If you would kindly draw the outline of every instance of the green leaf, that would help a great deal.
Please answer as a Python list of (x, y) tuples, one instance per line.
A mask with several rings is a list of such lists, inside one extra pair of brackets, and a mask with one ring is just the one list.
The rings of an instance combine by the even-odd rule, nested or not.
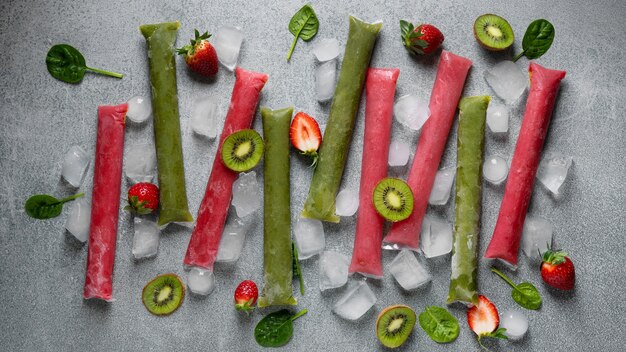
[(85, 194), (81, 193), (61, 200), (51, 196), (43, 194), (31, 196), (26, 202), (24, 208), (28, 215), (36, 219), (47, 219), (57, 217), (62, 211), (63, 204), (67, 202), (83, 196)]
[(458, 337), (460, 329), (457, 319), (444, 308), (436, 306), (425, 307), (425, 310), (420, 314), (418, 318), (420, 325), (432, 340), (439, 343), (448, 343), (454, 341)]
[(513, 61), (517, 61), (523, 54), (529, 59), (537, 59), (547, 52), (553, 42), (555, 34), (555, 30), (552, 24), (548, 21), (544, 19), (539, 19), (532, 22), (528, 27), (525, 33), (522, 43), (522, 47), (523, 51), (514, 57)]
[(87, 67), (84, 57), (78, 50), (71, 46), (66, 44), (59, 44), (54, 46), (47, 52), (46, 61), (47, 69), (52, 76), (57, 79), (65, 82), (75, 84), (80, 82), (83, 78), (86, 71), (90, 71), (118, 78), (122, 78), (124, 75), (108, 71)]
[(307, 308), (294, 315), (291, 314), (289, 310), (284, 309), (270, 314), (265, 317), (256, 325), (254, 333), (255, 339), (260, 346), (267, 347), (279, 347), (288, 343), (293, 333), (293, 326), (292, 322), (299, 317), (307, 313)]
[(490, 270), (499, 276), (513, 288), (511, 295), (514, 301), (524, 308), (531, 310), (536, 310), (540, 308), (542, 304), (542, 299), (540, 294), (534, 285), (528, 282), (524, 282), (518, 285), (512, 282), (508, 277), (498, 270), (494, 268)]
[(298, 11), (294, 15), (291, 19), (288, 26), (289, 30), (295, 37), (288, 53), (287, 61), (289, 61), (298, 39), (299, 38), (305, 41), (311, 40), (317, 33), (319, 26), (319, 21), (312, 7), (308, 4), (306, 4)]

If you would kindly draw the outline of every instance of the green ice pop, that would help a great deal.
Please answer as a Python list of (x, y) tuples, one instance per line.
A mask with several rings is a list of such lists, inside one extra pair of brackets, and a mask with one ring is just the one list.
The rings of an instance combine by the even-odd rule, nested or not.
[(176, 75), (176, 67), (174, 49), (179, 22), (170, 22), (166, 23), (142, 25), (140, 29), (147, 42), (152, 96), (152, 104), (154, 120), (154, 131), (160, 193), (160, 211), (158, 225), (163, 226), (173, 222), (193, 222), (193, 217), (189, 211), (186, 193), (178, 105)]
[(258, 301), (258, 306), (262, 307), (274, 305), (295, 305), (296, 301), (293, 295), (292, 278), (293, 270), (292, 263), (290, 196), (290, 145), (289, 136), (291, 119), (293, 111), (293, 107), (276, 110), (271, 110), (262, 106), (261, 111), (265, 146), (264, 155), (264, 285), (262, 295)]
[(350, 15), (349, 35), (328, 121), (319, 153), (319, 160), (313, 176), (308, 195), (302, 213), (302, 217), (318, 219), (324, 221), (339, 222), (339, 218), (335, 213), (335, 200), (340, 184), (349, 148), (367, 70), (378, 33), (382, 27), (382, 23), (366, 23)]
[(448, 305), (454, 302), (477, 303), (478, 295), (477, 289), (478, 253), (478, 247), (480, 227), (481, 201), (481, 170), (483, 155), (486, 112), (490, 100), (490, 96), (474, 96), (461, 99), (459, 106), (459, 118), (457, 148), (457, 161), (454, 234), (451, 264), (451, 279), (447, 301)]

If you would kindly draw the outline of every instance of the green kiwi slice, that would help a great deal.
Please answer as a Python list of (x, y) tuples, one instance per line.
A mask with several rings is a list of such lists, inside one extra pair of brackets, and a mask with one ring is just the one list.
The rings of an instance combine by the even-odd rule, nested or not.
[(376, 323), (376, 333), (377, 337), (384, 346), (391, 348), (396, 348), (402, 345), (408, 338), (411, 334), (416, 322), (416, 313), (409, 307), (405, 305), (394, 305), (386, 308), (379, 314)]
[(386, 219), (386, 220), (394, 222), (401, 221), (409, 217), (413, 210), (413, 205), (414, 201), (412, 192), (409, 186), (402, 180), (395, 178), (384, 178), (375, 187), (373, 195), (373, 200), (374, 206), (378, 213)]
[(479, 44), (489, 50), (496, 51), (500, 51), (510, 48), (514, 41), (514, 33), (509, 23), (503, 18), (494, 14), (485, 14), (480, 16), (476, 19), (473, 27), (474, 35)]
[(147, 310), (153, 314), (158, 315), (168, 315), (177, 310), (182, 303), (185, 292), (185, 287), (180, 278), (174, 274), (164, 274), (159, 276), (158, 276), (146, 284), (142, 293), (142, 301)]
[(259, 134), (255, 130), (249, 129), (245, 129), (233, 133), (224, 140), (221, 151), (221, 156), (225, 166), (234, 171), (239, 172), (247, 171), (255, 167), (261, 159), (264, 147), (263, 140)]

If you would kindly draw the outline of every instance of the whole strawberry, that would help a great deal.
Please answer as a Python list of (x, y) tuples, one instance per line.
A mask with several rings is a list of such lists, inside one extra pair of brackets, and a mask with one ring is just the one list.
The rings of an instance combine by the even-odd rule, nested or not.
[(240, 283), (237, 287), (234, 294), (235, 308), (239, 311), (244, 311), (249, 312), (255, 308), (253, 307), (257, 300), (258, 296), (258, 290), (257, 286), (253, 281), (249, 280), (245, 280)]
[(151, 183), (146, 182), (142, 182), (133, 185), (128, 191), (128, 204), (124, 209), (142, 215), (153, 213), (158, 208), (159, 202), (159, 190), (157, 186)]
[(401, 20), (400, 25), (402, 35), (403, 43), (406, 49), (415, 54), (423, 55), (424, 54), (431, 54), (439, 48), (444, 40), (444, 36), (440, 30), (431, 24), (421, 24), (416, 27), (411, 23), (407, 21)]
[(176, 50), (178, 54), (183, 55), (188, 66), (191, 70), (201, 75), (210, 77), (215, 75), (218, 70), (218, 61), (216, 51), (214, 47), (207, 40), (211, 35), (207, 32), (201, 35), (198, 30), (195, 30), (195, 38), (190, 40), (191, 44)]
[(560, 250), (549, 250), (544, 253), (541, 268), (541, 275), (544, 282), (554, 288), (562, 290), (572, 290), (575, 285), (575, 270), (573, 262), (567, 257), (567, 253)]

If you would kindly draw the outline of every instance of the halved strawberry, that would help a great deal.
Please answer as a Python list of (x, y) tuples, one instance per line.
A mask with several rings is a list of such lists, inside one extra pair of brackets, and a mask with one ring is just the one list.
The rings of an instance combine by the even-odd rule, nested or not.
[(322, 139), (320, 129), (317, 122), (310, 116), (303, 112), (298, 112), (295, 116), (291, 124), (290, 131), (290, 138), (292, 145), (302, 153), (313, 158), (312, 167), (316, 166), (318, 158), (318, 152)]
[(258, 296), (258, 290), (257, 286), (253, 281), (249, 280), (245, 280), (240, 283), (237, 287), (234, 294), (235, 308), (239, 311), (244, 311), (249, 312), (255, 308), (253, 307), (257, 300)]
[(498, 311), (494, 304), (489, 299), (482, 295), (479, 295), (477, 304), (469, 308), (467, 312), (468, 326), (475, 332), (478, 337), (479, 345), (480, 343), (482, 347), (481, 338), (486, 337), (508, 339), (504, 333), (507, 330), (503, 328), (498, 328), (499, 322), (499, 316)]
[(559, 250), (549, 250), (544, 253), (541, 268), (541, 275), (544, 282), (554, 288), (562, 290), (572, 290), (575, 285), (575, 270), (573, 262), (567, 257), (567, 253)]

